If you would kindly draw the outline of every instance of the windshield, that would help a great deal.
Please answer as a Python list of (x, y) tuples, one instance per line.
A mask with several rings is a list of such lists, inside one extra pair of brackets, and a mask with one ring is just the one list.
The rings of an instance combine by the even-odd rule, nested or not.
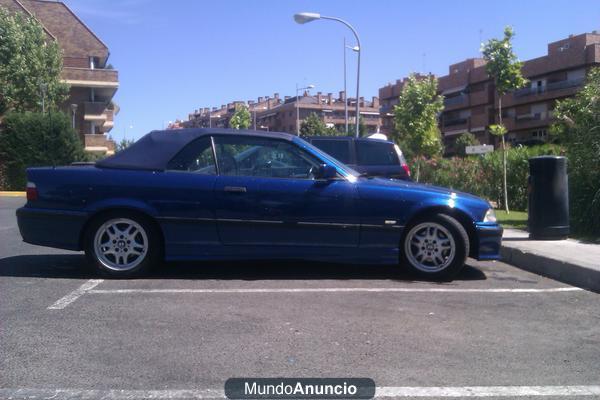
[(294, 142), (298, 144), (302, 147), (312, 152), (317, 155), (323, 161), (330, 165), (335, 166), (339, 170), (340, 170), (345, 177), (351, 177), (355, 178), (360, 176), (361, 174), (346, 165), (340, 161), (334, 158), (330, 155), (326, 153), (304, 140), (298, 137), (294, 137)]

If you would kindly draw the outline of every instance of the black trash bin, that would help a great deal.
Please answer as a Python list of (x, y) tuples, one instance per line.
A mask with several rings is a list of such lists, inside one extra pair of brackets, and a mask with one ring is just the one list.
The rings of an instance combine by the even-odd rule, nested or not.
[(570, 226), (569, 221), (567, 158), (559, 156), (542, 156), (529, 158), (529, 171), (530, 169), (528, 192), (528, 225), (531, 239), (555, 240), (564, 239), (569, 235)]

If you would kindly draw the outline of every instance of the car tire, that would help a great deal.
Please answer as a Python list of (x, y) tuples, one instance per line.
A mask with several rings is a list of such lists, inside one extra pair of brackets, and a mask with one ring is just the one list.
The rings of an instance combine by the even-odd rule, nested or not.
[(119, 278), (138, 276), (147, 271), (158, 264), (162, 258), (162, 248), (160, 238), (152, 223), (146, 218), (133, 213), (112, 212), (101, 215), (92, 221), (86, 231), (84, 239), (84, 247), (89, 266), (104, 276)]
[(436, 280), (451, 279), (463, 268), (469, 252), (469, 239), (465, 228), (455, 219), (449, 215), (440, 213), (426, 216), (412, 223), (406, 228), (402, 238), (400, 251), (402, 264), (406, 266), (413, 272), (422, 277)]

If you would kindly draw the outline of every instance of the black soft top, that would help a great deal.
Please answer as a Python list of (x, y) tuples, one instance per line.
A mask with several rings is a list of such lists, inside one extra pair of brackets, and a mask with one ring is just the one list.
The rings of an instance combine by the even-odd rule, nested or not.
[(181, 149), (194, 140), (204, 136), (213, 135), (246, 135), (279, 139), (292, 140), (293, 136), (285, 133), (260, 131), (211, 128), (207, 129), (203, 128), (192, 128), (190, 129), (179, 129), (173, 130), (153, 131), (147, 134), (126, 149), (102, 160), (96, 162), (96, 166), (102, 168), (125, 169), (158, 170), (164, 170), (167, 164)]

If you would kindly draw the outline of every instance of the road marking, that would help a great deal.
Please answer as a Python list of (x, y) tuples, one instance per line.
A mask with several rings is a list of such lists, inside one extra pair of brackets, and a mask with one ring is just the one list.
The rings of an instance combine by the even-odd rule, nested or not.
[(141, 399), (145, 400), (168, 399), (221, 399), (225, 398), (224, 391), (216, 389), (194, 390), (90, 390), (68, 389), (0, 389), (0, 398), (4, 399), (19, 400), (38, 400), (42, 399), (63, 400), (83, 399), (118, 400), (134, 400)]
[[(425, 397), (436, 398), (521, 397), (556, 396), (564, 397), (571, 396), (600, 396), (600, 385), (588, 385), (586, 386), (478, 386), (456, 387), (377, 387), (375, 398), (406, 398)], [(57, 400), (70, 400), (76, 398), (84, 399), (123, 400), (151, 399), (155, 400), (166, 399), (225, 399), (224, 391), (220, 389), (188, 390), (90, 390), (68, 389), (0, 389), (0, 398), (6, 398), (14, 400), (50, 399)]]
[(18, 191), (0, 191), (0, 197), (24, 197), (26, 196), (26, 192)]
[(54, 304), (50, 305), (47, 309), (63, 309), (83, 295), (104, 281), (101, 279), (90, 279), (72, 292), (58, 300)]
[(402, 397), (429, 397), (438, 398), (442, 397), (453, 398), (476, 397), (520, 397), (543, 396), (596, 396), (600, 395), (600, 385), (592, 385), (588, 386), (482, 386), (460, 387), (377, 387), (375, 398)]
[(88, 290), (87, 293), (94, 294), (123, 294), (146, 293), (172, 294), (191, 293), (211, 294), (216, 293), (312, 293), (349, 292), (388, 292), (411, 293), (427, 293), (431, 292), (444, 293), (547, 293), (564, 292), (583, 291), (584, 289), (573, 287), (550, 288), (542, 289), (514, 288), (478, 289), (470, 288), (465, 288), (461, 289), (457, 288), (364, 288), (359, 287), (355, 288), (249, 288), (229, 289), (225, 288), (205, 289), (100, 289)]

